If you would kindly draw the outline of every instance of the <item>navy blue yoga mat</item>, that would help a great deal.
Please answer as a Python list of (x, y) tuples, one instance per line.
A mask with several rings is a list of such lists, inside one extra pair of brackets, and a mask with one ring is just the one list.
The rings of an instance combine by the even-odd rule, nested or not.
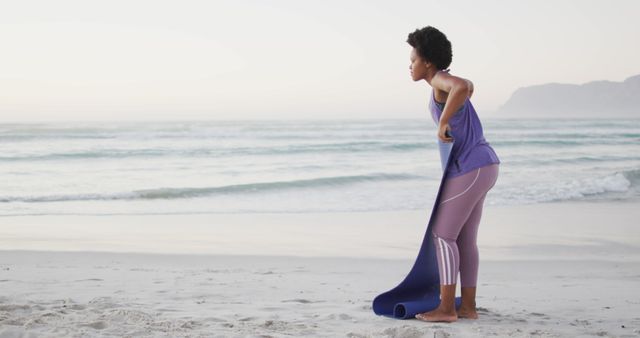
[[(424, 238), (413, 267), (403, 281), (394, 288), (377, 296), (373, 301), (373, 309), (376, 314), (399, 319), (415, 318), (416, 314), (434, 309), (440, 304), (440, 284), (436, 253), (432, 235), (432, 226), (443, 188), (443, 184), (446, 178), (446, 170), (444, 170)], [(441, 155), (441, 159), (447, 159), (443, 169), (447, 168), (451, 163), (452, 143), (445, 143), (439, 142)], [(455, 297), (455, 307), (459, 308), (461, 301), (461, 297)]]

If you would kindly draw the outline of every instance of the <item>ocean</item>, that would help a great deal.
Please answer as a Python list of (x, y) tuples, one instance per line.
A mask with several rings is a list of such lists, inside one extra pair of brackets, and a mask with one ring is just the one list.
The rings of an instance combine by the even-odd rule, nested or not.
[[(224, 213), (290, 213), (413, 210), (431, 210), (442, 174), (434, 124), (430, 119), (373, 119), (366, 120), (201, 121), (167, 122), (79, 122), (0, 124), (0, 216), (32, 215), (191, 214)], [(503, 205), (547, 203), (582, 200), (632, 202), (640, 201), (640, 119), (556, 120), (489, 119), (482, 120), (486, 139), (500, 157), (501, 163), (498, 181), (487, 197), (485, 205)]]

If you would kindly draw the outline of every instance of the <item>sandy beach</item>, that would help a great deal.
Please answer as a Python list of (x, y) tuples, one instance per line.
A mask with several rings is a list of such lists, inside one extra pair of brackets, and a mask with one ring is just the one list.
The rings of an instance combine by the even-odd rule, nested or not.
[(477, 303), (480, 318), (476, 320), (461, 319), (454, 323), (428, 323), (415, 320), (399, 320), (375, 316), (371, 310), (371, 300), (380, 291), (391, 286), (403, 276), (411, 262), (404, 260), (254, 256), (151, 255), (145, 254), (35, 252), (4, 251), (1, 257), (3, 294), (0, 298), (1, 337), (15, 337), (36, 333), (46, 336), (69, 337), (91, 336), (240, 337), (320, 336), (325, 337), (474, 337), (498, 336), (527, 337), (533, 336), (550, 337), (584, 336), (633, 337), (640, 333), (639, 301), (637, 297), (640, 263), (616, 263), (585, 261), (484, 261), (481, 269)]
[(160, 336), (173, 337), (271, 337), (299, 336), (354, 337), (446, 337), (527, 336), (556, 337), (577, 336), (634, 337), (640, 335), (640, 299), (636, 293), (640, 276), (640, 236), (636, 221), (640, 215), (637, 203), (568, 203), (487, 207), (479, 235), (481, 262), (477, 295), (479, 320), (460, 319), (454, 323), (428, 323), (416, 320), (398, 320), (374, 315), (371, 309), (372, 298), (398, 284), (411, 267), (426, 224), (426, 212), (406, 212), (298, 214), (235, 214), (202, 215), (2, 217), (0, 240), (0, 337)]

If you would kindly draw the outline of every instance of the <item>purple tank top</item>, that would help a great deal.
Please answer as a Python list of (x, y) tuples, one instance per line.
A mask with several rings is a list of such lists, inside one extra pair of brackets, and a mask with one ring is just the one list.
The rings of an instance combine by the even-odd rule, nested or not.
[[(450, 133), (454, 140), (453, 144), (443, 142), (437, 137), (440, 147), (440, 152), (443, 170), (449, 157), (449, 152), (451, 152), (451, 162), (446, 169), (446, 176), (451, 177), (460, 176), (477, 168), (496, 163), (500, 163), (498, 156), (483, 136), (483, 129), (478, 116), (468, 97), (464, 103), (454, 114), (449, 121)], [(442, 109), (435, 100), (435, 94), (432, 89), (431, 99), (428, 105), (433, 119), (437, 127), (442, 113)]]

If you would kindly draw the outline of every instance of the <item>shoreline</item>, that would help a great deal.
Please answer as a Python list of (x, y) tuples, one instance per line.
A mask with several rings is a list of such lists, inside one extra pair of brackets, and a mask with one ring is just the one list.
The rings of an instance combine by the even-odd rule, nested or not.
[[(174, 254), (255, 255), (321, 257), (358, 257), (369, 258), (414, 259), (427, 227), (430, 211), (399, 211), (320, 213), (204, 214), (180, 215), (41, 216), (9, 216), (1, 218), (0, 243), (1, 250), (84, 251)], [(635, 225), (640, 216), (640, 203), (603, 203), (599, 201), (509, 206), (485, 206), (478, 234), (478, 244), (482, 260), (567, 259), (640, 260), (640, 228)]]

